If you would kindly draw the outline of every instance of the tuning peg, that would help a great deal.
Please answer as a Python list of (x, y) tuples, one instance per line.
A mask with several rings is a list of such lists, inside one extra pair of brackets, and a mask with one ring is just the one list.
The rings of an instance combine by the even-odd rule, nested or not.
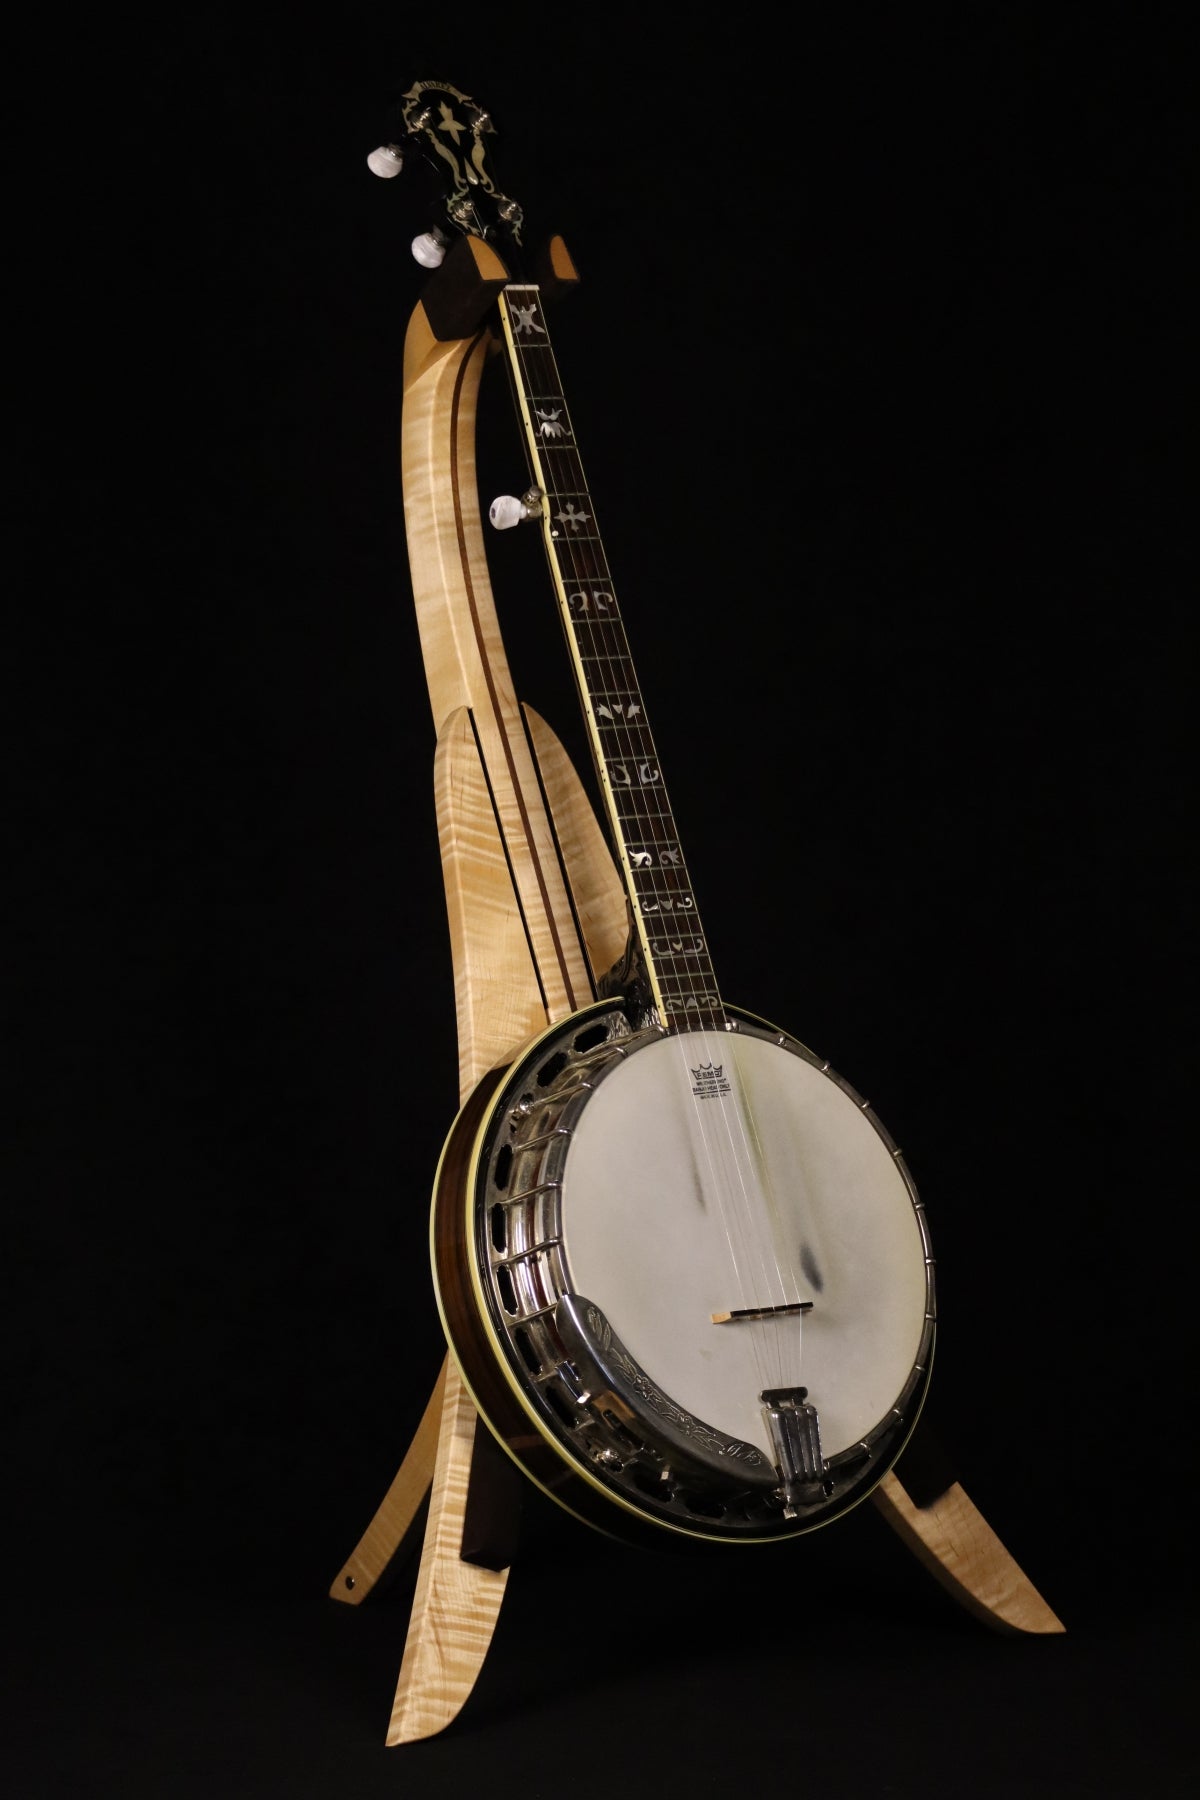
[(367, 164), (372, 173), (383, 179), (391, 179), (400, 173), (403, 165), (403, 149), (395, 143), (387, 143), (378, 147), (367, 156)]
[(434, 228), (413, 238), (411, 246), (412, 254), (421, 266), (431, 269), (439, 267), (445, 257), (449, 240)]
[(489, 507), (489, 519), (494, 528), (501, 530), (509, 529), (540, 514), (543, 496), (541, 490), (533, 486), (520, 498), (509, 495), (498, 496)]

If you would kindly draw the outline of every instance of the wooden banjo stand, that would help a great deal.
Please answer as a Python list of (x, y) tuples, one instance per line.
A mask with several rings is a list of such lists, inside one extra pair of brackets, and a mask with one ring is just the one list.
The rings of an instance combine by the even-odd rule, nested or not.
[[(437, 733), (434, 772), (439, 839), (451, 936), (462, 1099), (536, 1034), (594, 1000), (598, 981), (625, 953), (629, 927), (625, 886), (581, 782), (550, 726), (515, 697), (491, 590), (476, 481), (475, 428), (480, 380), (495, 339), (487, 321), (510, 274), (491, 244), (471, 233), (460, 238), (432, 275), (407, 327), (403, 370), (402, 477), (411, 575), (427, 682)], [(429, 1498), (419, 1572), (386, 1743), (396, 1745), (436, 1734), (454, 1719), (471, 1692), (491, 1642), (508, 1579), (522, 1479), (479, 1418), (453, 1356), (448, 1357), (400, 1469), (330, 1591), (332, 1599), (357, 1606), (379, 1585)], [(1028, 1633), (1060, 1633), (1062, 1625), (919, 1431), (870, 1497), (888, 1523), (957, 1601), (994, 1629)], [(544, 252), (540, 292), (550, 301), (579, 280), (561, 238)], [(476, 147), (486, 122), (472, 103), (444, 84), (417, 83), (405, 99), (415, 106), (428, 91), (472, 110)], [(367, 159), (376, 173), (398, 173), (402, 152), (391, 144)]]

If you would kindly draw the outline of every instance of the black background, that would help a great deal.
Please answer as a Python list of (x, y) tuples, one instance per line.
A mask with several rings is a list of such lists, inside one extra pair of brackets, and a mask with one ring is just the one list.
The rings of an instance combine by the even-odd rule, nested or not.
[[(1196, 1615), (1188, 1533), (1194, 1471), (1189, 1018), (1185, 998), (1188, 667), (1183, 515), (1185, 36), (1169, 9), (1011, 7), (789, 15), (793, 36), (760, 8), (654, 26), (637, 13), (412, 23), (352, 9), (271, 22), (204, 7), (116, 39), (98, 26), (15, 62), (31, 112), (19, 164), (29, 223), (11, 352), (31, 395), (14, 486), (36, 571), (14, 609), (34, 638), (16, 694), (15, 1154), (9, 1416), (15, 1793), (268, 1795), (704, 1793), (765, 1783), (842, 1794), (1182, 1795), (1197, 1772), (1184, 1672)], [(442, 1355), (425, 1253), (427, 1192), (456, 1091), (453, 996), (430, 778), (434, 741), (407, 578), (397, 451), (403, 329), (424, 280), (407, 244), (428, 222), (417, 181), (375, 182), (364, 165), (409, 82), (438, 76), (478, 96), (496, 117), (495, 166), (539, 235), (562, 230), (585, 280), (555, 318), (558, 356), (724, 992), (828, 1054), (900, 1138), (926, 1201), (940, 1264), (942, 1331), (930, 1414), (969, 1491), (1070, 1629), (1063, 1640), (994, 1638), (945, 1599), (869, 1509), (782, 1551), (699, 1560), (621, 1551), (531, 1498), (496, 1642), (460, 1721), (428, 1745), (382, 1748), (413, 1577), (354, 1612), (325, 1598), (405, 1450)], [(518, 689), (586, 759), (536, 539), (495, 538), (493, 569)], [(481, 432), (491, 491), (523, 483), (501, 384)]]

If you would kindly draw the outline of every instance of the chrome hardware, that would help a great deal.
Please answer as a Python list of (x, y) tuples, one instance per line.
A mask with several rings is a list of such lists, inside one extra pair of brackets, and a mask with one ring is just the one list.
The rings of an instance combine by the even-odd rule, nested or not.
[[(565, 1458), (635, 1511), (693, 1535), (745, 1540), (788, 1535), (809, 1520), (818, 1524), (851, 1506), (876, 1483), (880, 1460), (891, 1461), (912, 1427), (927, 1385), (934, 1335), (933, 1268), (928, 1268), (926, 1323), (910, 1378), (890, 1410), (862, 1440), (827, 1458), (822, 1453), (818, 1411), (800, 1388), (761, 1392), (770, 1452), (707, 1425), (658, 1388), (617, 1337), (606, 1317), (575, 1288), (562, 1239), (561, 1188), (576, 1129), (592, 1093), (629, 1057), (663, 1036), (613, 1002), (569, 1022), (513, 1067), (495, 1099), (496, 1130), (478, 1169), (476, 1244), (488, 1312), (513, 1374), (540, 1421), (539, 1428)], [(744, 1015), (736, 1021), (742, 1034), (779, 1041), (779, 1032)], [(848, 1088), (820, 1059), (791, 1038), (785, 1047)], [(926, 1245), (924, 1213), (900, 1161)], [(889, 1150), (890, 1139), (868, 1114)]]
[(774, 1489), (777, 1474), (760, 1450), (697, 1419), (659, 1390), (625, 1348), (600, 1309), (583, 1296), (567, 1292), (559, 1300), (554, 1313), (554, 1328), (567, 1353), (572, 1371), (588, 1390), (587, 1406), (600, 1424), (606, 1425), (625, 1450), (625, 1459), (648, 1450), (656, 1461), (669, 1462), (680, 1480), (704, 1485), (716, 1483), (729, 1488)]
[(807, 1387), (765, 1390), (760, 1395), (775, 1450), (785, 1517), (796, 1518), (798, 1503), (811, 1498), (825, 1478), (827, 1466), (822, 1455), (817, 1408), (807, 1401)]

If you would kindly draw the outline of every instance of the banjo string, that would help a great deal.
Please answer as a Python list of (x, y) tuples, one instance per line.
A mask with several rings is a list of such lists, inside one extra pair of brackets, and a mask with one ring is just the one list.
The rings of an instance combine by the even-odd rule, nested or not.
[[(578, 536), (578, 505), (555, 481), (557, 457), (542, 457), (548, 502), (558, 508), (555, 544), (572, 577), (565, 597), (581, 655), (585, 644), (602, 669), (613, 715), (604, 727), (613, 746), (605, 771), (619, 767), (639, 796), (638, 812), (652, 830), (639, 850), (652, 858), (639, 869), (643, 889), (648, 884), (660, 918), (678, 896), (670, 884), (660, 881), (662, 848), (678, 849), (674, 821), (661, 780), (661, 772), (594, 516), (579, 519), (586, 535)], [(681, 1078), (691, 1090), (694, 1139), (702, 1147), (709, 1191), (715, 1199), (730, 1261), (734, 1291), (744, 1310), (788, 1302), (799, 1297), (793, 1281), (791, 1293), (779, 1260), (778, 1231), (769, 1230), (770, 1259), (765, 1252), (761, 1233), (753, 1230), (754, 1205), (746, 1177), (756, 1160), (763, 1169), (760, 1140), (752, 1118), (749, 1126), (758, 1150), (757, 1160), (747, 1135), (745, 1088), (735, 1056), (737, 1134), (725, 1103), (714, 1109), (699, 1082), (692, 1082), (686, 1035), (674, 1031)], [(794, 1314), (782, 1331), (782, 1321), (746, 1320), (741, 1327), (749, 1337), (761, 1389), (785, 1385), (784, 1350), (799, 1338), (800, 1317)], [(553, 349), (548, 339), (528, 347), (512, 332), (525, 395), (562, 394)], [(589, 493), (572, 429), (565, 447), (580, 495)], [(678, 981), (699, 1008), (712, 983), (701, 988), (685, 963)], [(545, 443), (553, 444), (553, 427), (561, 424), (561, 414), (543, 421)], [(711, 1046), (699, 1031), (690, 1037), (712, 1061)], [(778, 1215), (774, 1194), (767, 1196), (768, 1212)], [(694, 907), (695, 935), (705, 941)], [(636, 726), (629, 713), (632, 705), (640, 710)], [(538, 379), (545, 365), (553, 380)]]

